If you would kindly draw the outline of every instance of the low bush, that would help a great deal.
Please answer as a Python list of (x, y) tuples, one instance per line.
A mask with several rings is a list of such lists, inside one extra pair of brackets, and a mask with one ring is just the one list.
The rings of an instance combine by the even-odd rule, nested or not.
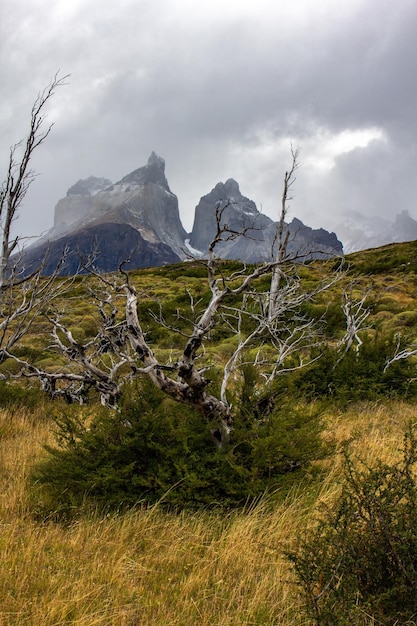
[(348, 402), (375, 399), (382, 397), (392, 397), (411, 398), (417, 395), (416, 367), (412, 359), (405, 359), (395, 362), (384, 372), (385, 365), (388, 359), (394, 355), (397, 339), (393, 336), (389, 337), (376, 335), (363, 335), (363, 343), (358, 353), (354, 349), (344, 355), (331, 346), (320, 348), (313, 356), (318, 358), (311, 365), (284, 377), (277, 377), (273, 387), (273, 392), (278, 395), (291, 395), (295, 397), (305, 397), (311, 399), (330, 399), (343, 404)]
[(359, 252), (348, 255), (347, 260), (353, 272), (367, 276), (371, 274), (384, 274), (392, 272), (396, 274), (411, 273), (415, 273), (417, 269), (416, 253), (417, 247), (416, 241), (399, 244), (390, 244), (386, 246), (369, 250)]
[(308, 616), (318, 626), (366, 626), (371, 623), (386, 626), (415, 625), (417, 616), (417, 485), (416, 481), (417, 445), (415, 429), (410, 427), (405, 436), (401, 460), (394, 464), (379, 463), (374, 467), (369, 467), (361, 461), (354, 462), (347, 448), (344, 457), (344, 476), (342, 492), (336, 503), (325, 511), (316, 529), (288, 556), (294, 567), (303, 595)]
[(8, 382), (9, 381), (4, 381), (0, 381), (0, 408), (19, 408), (21, 407), (30, 410), (32, 410), (40, 406), (45, 403), (45, 393), (41, 390), (39, 386), (34, 386), (28, 383), (25, 385), (20, 382), (20, 384)]
[(281, 408), (267, 415), (258, 410), (256, 415), (249, 410), (250, 403), (244, 403), (245, 408), (236, 420), (236, 429), (230, 443), (216, 450), (210, 431), (210, 425), (203, 422), (201, 416), (190, 408), (172, 401), (145, 380), (126, 390), (119, 414), (97, 409), (95, 416), (88, 421), (78, 418), (75, 407), (65, 407), (57, 419), (57, 445), (48, 448), (46, 457), (36, 468), (33, 475), (40, 510), (46, 514), (57, 509), (67, 516), (88, 500), (99, 506), (118, 508), (143, 503), (153, 503), (161, 499), (167, 505), (182, 508), (193, 508), (212, 505), (239, 506), (269, 490), (284, 489), (307, 470), (311, 461), (325, 455), (325, 447), (321, 439), (321, 420), (316, 410)]

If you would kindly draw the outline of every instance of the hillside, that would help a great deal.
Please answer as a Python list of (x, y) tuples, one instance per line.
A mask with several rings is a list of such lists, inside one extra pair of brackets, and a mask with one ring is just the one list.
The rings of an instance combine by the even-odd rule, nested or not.
[[(346, 257), (349, 273), (309, 305), (305, 313), (326, 317), (324, 356), (305, 369), (280, 375), (271, 393), (263, 394), (253, 381), (241, 388), (242, 380), (237, 378), (234, 401), (259, 412), (259, 398), (276, 397), (276, 429), (283, 428), (286, 418), (298, 420), (299, 428), (290, 428), (290, 439), (261, 439), (265, 446), (251, 449), (264, 458), (250, 457), (257, 469), (265, 459), (268, 472), (274, 468), (266, 454), (299, 452), (314, 431), (308, 429), (317, 416), (320, 420), (319, 439), (330, 445), (321, 456), (313, 449), (305, 466), (276, 474), (274, 487), (240, 505), (223, 508), (221, 497), (197, 507), (189, 505), (209, 467), (197, 469), (188, 488), (186, 475), (150, 507), (143, 498), (133, 507), (114, 506), (115, 458), (131, 462), (121, 420), (115, 432), (109, 429), (109, 412), (101, 407), (93, 395), (91, 404), (79, 406), (49, 401), (34, 381), (0, 382), (0, 519), (1, 527), (0, 624), (79, 624), (83, 626), (183, 625), (220, 625), (299, 626), (308, 624), (293, 573), (284, 553), (295, 547), (304, 530), (314, 528), (317, 508), (330, 505), (340, 492), (342, 444), (349, 439), (352, 451), (370, 464), (396, 461), (407, 423), (416, 419), (415, 357), (400, 362), (383, 374), (384, 359), (394, 350), (400, 333), (405, 347), (417, 348), (417, 241), (355, 253)], [(131, 271), (130, 278), (141, 295), (139, 310), (150, 345), (167, 363), (175, 360), (190, 318), (190, 292), (195, 306), (209, 297), (204, 267), (195, 262)], [(170, 467), (164, 457), (178, 468), (199, 466), (192, 449), (197, 440), (196, 430), (186, 430), (179, 418), (187, 417), (193, 429), (193, 414), (164, 401), (161, 415), (149, 390), (143, 401), (128, 396), (123, 407), (130, 420), (147, 420), (141, 438), (148, 447), (147, 465), (160, 451), (156, 475), (163, 486)], [(93, 338), (99, 316), (91, 293), (96, 277), (78, 277), (68, 284), (65, 294), (55, 305), (79, 342)], [(47, 464), (51, 448), (79, 452), (80, 432), (93, 455), (76, 457), (85, 477), (103, 462), (100, 478), (104, 496), (101, 501), (96, 482), (80, 496), (74, 487), (75, 457), (63, 456), (56, 468), (62, 496), (33, 481), (34, 468)], [(353, 291), (357, 301), (366, 291), (368, 312), (361, 351), (338, 363), (332, 352), (345, 330), (340, 298), (344, 289)], [(50, 350), (47, 319), (38, 317), (20, 348), (20, 355), (54, 371), (65, 366), (63, 357)], [(233, 339), (226, 335), (226, 324), (214, 328), (200, 363), (211, 368), (211, 386), (217, 386), (216, 372), (228, 357)], [(334, 270), (334, 262), (313, 262), (299, 269), (306, 289)], [(212, 479), (223, 481), (226, 497), (232, 498), (226, 488), (236, 468), (222, 464), (218, 455)], [(174, 446), (164, 449), (151, 425), (166, 428), (171, 415), (178, 429), (165, 430)], [(254, 476), (241, 471), (236, 487), (255, 486)], [(117, 489), (119, 495), (131, 469), (120, 464)], [(368, 613), (356, 624), (370, 626), (376, 622)], [(236, 270), (235, 264), (225, 263), (221, 270), (226, 274)], [(14, 369), (7, 360), (0, 365), (2, 373)], [(140, 383), (129, 388), (129, 396), (141, 391)], [(237, 413), (241, 419), (253, 418), (255, 413)], [(164, 328), (158, 321), (161, 309), (167, 323)], [(149, 481), (146, 486), (148, 494), (156, 487)], [(183, 446), (178, 454), (175, 436)], [(206, 448), (200, 440), (199, 447), (206, 456)]]
[[(309, 306), (316, 318), (326, 310), (326, 334), (331, 342), (341, 338), (345, 329), (345, 320), (341, 311), (342, 293), (345, 288), (353, 289), (353, 297), (357, 299), (367, 292), (366, 305), (369, 309), (369, 317), (366, 325), (370, 335), (396, 333), (401, 333), (413, 340), (413, 334), (417, 335), (416, 289), (417, 281), (417, 242), (392, 244), (379, 248), (354, 253), (345, 257), (343, 267), (347, 272), (345, 277), (331, 288), (318, 295)], [(175, 326), (185, 332), (190, 324), (190, 295), (199, 301), (200, 310), (208, 300), (210, 294), (207, 283), (207, 274), (204, 264), (195, 261), (158, 267), (129, 271), (130, 279), (141, 295), (139, 306), (141, 321), (154, 349), (167, 355), (181, 348), (183, 341), (180, 333), (174, 331)], [(70, 281), (63, 298), (55, 303), (55, 309), (65, 311), (64, 319), (80, 341), (91, 338), (95, 331), (99, 318), (96, 304), (90, 294), (90, 288), (96, 284), (96, 278), (79, 276)], [(306, 290), (329, 277), (338, 265), (340, 261), (315, 262), (299, 267), (302, 284)], [(39, 354), (39, 359), (53, 358), (44, 348), (48, 345), (48, 338), (44, 336), (45, 320), (40, 319), (34, 322), (32, 334), (23, 341), (30, 346), (31, 355)], [(207, 347), (209, 358), (222, 362), (221, 354), (225, 351), (220, 340), (226, 335), (220, 326), (213, 331)], [(220, 270), (227, 274), (241, 267), (237, 262), (224, 262)], [(163, 314), (166, 325), (161, 325), (158, 321), (159, 312)], [(259, 284), (259, 289), (268, 284), (264, 278)]]

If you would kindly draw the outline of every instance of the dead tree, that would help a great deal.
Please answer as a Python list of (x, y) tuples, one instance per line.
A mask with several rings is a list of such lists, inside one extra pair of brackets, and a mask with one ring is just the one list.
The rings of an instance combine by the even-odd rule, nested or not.
[[(238, 338), (238, 344), (225, 365), (221, 390), (221, 399), (227, 403), (227, 390), (231, 376), (244, 365), (251, 363), (244, 360), (244, 355), (253, 345), (259, 349), (255, 364), (261, 369), (266, 385), (270, 384), (278, 374), (303, 367), (310, 362), (310, 350), (320, 342), (317, 333), (320, 320), (315, 320), (301, 314), (302, 305), (315, 299), (318, 294), (325, 291), (341, 278), (341, 272), (337, 272), (329, 279), (319, 283), (316, 288), (310, 291), (303, 289), (297, 270), (297, 265), (309, 258), (313, 250), (298, 249), (290, 253), (288, 248), (290, 233), (286, 224), (289, 209), (290, 191), (296, 180), (295, 173), (299, 167), (299, 148), (295, 149), (291, 146), (291, 167), (284, 175), (280, 214), (272, 246), (271, 255), (273, 260), (268, 271), (270, 275), (269, 289), (263, 292), (246, 289), (242, 306), (233, 309), (229, 307), (226, 314), (231, 330)], [(261, 354), (263, 346), (273, 347), (273, 357)], [(252, 329), (248, 332), (242, 332), (242, 326), (248, 326)], [(289, 364), (289, 359), (297, 354), (297, 359)]]
[(268, 311), (267, 315), (269, 319), (273, 319), (279, 306), (280, 290), (280, 285), (283, 274), (283, 266), (287, 258), (289, 231), (285, 229), (286, 225), (285, 221), (288, 213), (288, 203), (291, 198), (289, 196), (290, 190), (296, 181), (295, 173), (299, 166), (299, 149), (294, 149), (291, 145), (291, 151), (292, 159), (291, 168), (285, 172), (281, 202), (281, 210), (276, 232), (276, 236), (273, 243), (272, 252), (275, 262), (274, 266), (271, 273), (271, 281), (268, 302)]
[(392, 364), (398, 361), (407, 359), (414, 356), (417, 356), (417, 348), (407, 348), (401, 349), (402, 338), (400, 332), (396, 336), (397, 341), (395, 350), (393, 356), (386, 361), (385, 365), (384, 370), (384, 374)]
[[(41, 260), (37, 269), (29, 274), (25, 271), (21, 237), (12, 233), (21, 206), (29, 188), (35, 177), (35, 173), (29, 168), (34, 151), (47, 139), (53, 124), (46, 125), (45, 109), (57, 88), (64, 84), (67, 77), (59, 78), (56, 74), (51, 82), (36, 99), (32, 107), (29, 131), (25, 140), (11, 146), (6, 176), (0, 190), (0, 361), (8, 356), (12, 348), (29, 330), (33, 321), (53, 295), (52, 286), (59, 269), (46, 279), (42, 278), (43, 261)], [(65, 253), (60, 263), (64, 262)]]
[(349, 352), (354, 344), (357, 355), (363, 342), (359, 334), (368, 328), (363, 326), (371, 312), (369, 308), (365, 306), (369, 293), (370, 289), (367, 289), (362, 295), (361, 300), (355, 300), (353, 294), (353, 286), (348, 289), (344, 289), (343, 295), (342, 309), (345, 316), (346, 324), (346, 330), (344, 335), (339, 344), (339, 350), (344, 349), (344, 355)]
[[(201, 413), (209, 422), (218, 424), (218, 428), (213, 428), (213, 435), (219, 443), (226, 441), (234, 425), (229, 404), (208, 391), (208, 381), (205, 376), (206, 366), (199, 367), (200, 352), (204, 341), (219, 322), (220, 310), (227, 300), (242, 296), (257, 279), (271, 271), (273, 263), (261, 265), (249, 273), (239, 272), (227, 277), (218, 272), (219, 259), (215, 256), (213, 244), (210, 248), (207, 264), (208, 280), (212, 296), (203, 311), (192, 324), (192, 330), (186, 338), (184, 348), (175, 363), (162, 364), (147, 342), (138, 314), (138, 293), (127, 272), (121, 266), (118, 274), (112, 278), (100, 275), (90, 268), (90, 274), (96, 276), (104, 291), (100, 296), (95, 290), (91, 295), (96, 299), (101, 318), (100, 330), (93, 339), (83, 344), (76, 340), (70, 330), (61, 322), (60, 315), (48, 316), (52, 326), (52, 340), (51, 348), (63, 355), (76, 367), (73, 371), (47, 373), (20, 361), (24, 376), (36, 377), (46, 381), (53, 395), (71, 396), (74, 401), (86, 394), (86, 390), (93, 388), (99, 393), (103, 404), (115, 407), (123, 384), (137, 375), (147, 375), (158, 388), (175, 400), (193, 407)], [(114, 301), (119, 297), (125, 303), (122, 317)], [(218, 236), (232, 236), (225, 228), (219, 226)], [(58, 384), (65, 380), (70, 383), (70, 388)], [(219, 210), (218, 221), (220, 225), (221, 214)]]
[[(221, 389), (221, 399), (226, 403), (228, 389), (231, 377), (245, 365), (254, 364), (260, 369), (267, 388), (278, 375), (304, 367), (312, 361), (310, 354), (313, 347), (318, 346), (321, 342), (319, 331), (320, 320), (307, 317), (301, 313), (302, 305), (314, 300), (316, 296), (332, 286), (339, 276), (319, 284), (316, 288), (310, 291), (302, 290), (300, 278), (283, 275), (281, 277), (281, 286), (279, 296), (275, 298), (273, 316), (269, 311), (270, 292), (254, 292), (245, 294), (244, 305), (240, 308), (227, 307), (224, 316), (228, 320), (230, 328), (238, 339), (238, 344), (225, 365)], [(257, 347), (257, 357), (248, 361), (245, 355), (253, 347)], [(252, 329), (248, 332), (242, 329), (248, 326)], [(250, 299), (252, 303), (250, 307), (246, 304)]]

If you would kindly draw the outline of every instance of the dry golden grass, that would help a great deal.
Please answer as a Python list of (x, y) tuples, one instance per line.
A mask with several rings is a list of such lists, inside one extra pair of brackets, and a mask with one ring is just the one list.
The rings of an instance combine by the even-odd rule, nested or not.
[[(51, 424), (45, 417), (47, 407), (34, 413), (0, 410), (0, 625), (51, 626), (70, 624), (81, 626), (165, 626), (170, 625), (233, 626), (242, 625), (289, 626), (307, 624), (299, 614), (296, 591), (283, 553), (312, 522), (314, 509), (318, 502), (331, 502), (337, 492), (340, 463), (336, 456), (328, 465), (328, 473), (318, 493), (309, 494), (307, 485), (293, 492), (284, 503), (272, 507), (265, 501), (246, 511), (238, 513), (206, 512), (174, 515), (164, 512), (158, 507), (102, 517), (88, 513), (69, 526), (37, 522), (31, 514), (26, 480), (30, 467), (42, 452), (42, 445), (51, 438)], [(402, 403), (383, 404), (363, 404), (348, 412), (328, 415), (328, 431), (338, 442), (353, 437), (355, 450), (371, 463), (377, 459), (392, 460), (401, 446), (402, 434), (407, 421), (415, 419), (415, 407)]]

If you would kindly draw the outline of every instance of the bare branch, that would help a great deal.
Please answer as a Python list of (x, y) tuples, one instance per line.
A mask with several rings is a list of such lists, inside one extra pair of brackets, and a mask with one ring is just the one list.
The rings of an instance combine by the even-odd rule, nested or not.
[(367, 289), (358, 302), (353, 299), (353, 286), (351, 285), (350, 290), (344, 290), (343, 295), (342, 309), (345, 315), (346, 323), (346, 331), (344, 336), (339, 343), (339, 348), (345, 347), (344, 353), (346, 354), (351, 348), (354, 343), (356, 343), (355, 351), (358, 353), (363, 342), (359, 335), (360, 332), (368, 329), (363, 325), (370, 314), (370, 309), (365, 307), (365, 303), (369, 295), (370, 289)]
[(417, 349), (408, 349), (410, 348), (401, 349), (401, 334), (397, 334), (397, 341), (396, 348), (394, 354), (391, 358), (387, 360), (383, 372), (384, 370), (384, 374), (392, 364), (400, 360), (404, 360), (417, 355)]
[(288, 202), (290, 198), (288, 196), (290, 187), (295, 183), (295, 172), (300, 166), (298, 161), (299, 153), (299, 148), (295, 149), (291, 146), (292, 163), (289, 171), (285, 172), (283, 186), (283, 190), (281, 200), (281, 208), (280, 217), (278, 222), (275, 240), (275, 264), (272, 270), (268, 310), (268, 314), (270, 318), (274, 317), (278, 302), (280, 287), (280, 283), (283, 277), (283, 264), (287, 259), (287, 251), (289, 236), (289, 231), (285, 229), (286, 219), (288, 211)]
[[(32, 107), (29, 131), (25, 141), (20, 142), (11, 147), (7, 175), (1, 187), (0, 194), (0, 226), (1, 236), (0, 259), (0, 288), (9, 280), (9, 261), (19, 242), (19, 236), (11, 238), (11, 228), (17, 217), (17, 212), (35, 176), (33, 171), (28, 168), (35, 149), (43, 143), (51, 131), (53, 124), (45, 127), (45, 118), (44, 109), (58, 87), (64, 85), (68, 76), (59, 77), (57, 73), (43, 92), (39, 94)], [(17, 158), (17, 150), (23, 146), (23, 155), (19, 162)]]
[[(57, 88), (64, 84), (67, 76), (61, 78), (56, 74), (44, 91), (39, 94), (32, 106), (29, 131), (26, 139), (11, 147), (6, 177), (0, 188), (0, 358), (4, 358), (11, 350), (29, 331), (42, 309), (51, 299), (61, 293), (64, 287), (64, 282), (56, 282), (60, 269), (66, 258), (67, 251), (65, 251), (55, 271), (47, 279), (41, 276), (46, 263), (46, 256), (41, 260), (38, 268), (29, 273), (25, 270), (22, 252), (16, 253), (21, 241), (18, 236), (12, 237), (11, 233), (18, 211), (35, 176), (34, 172), (30, 169), (30, 162), (36, 148), (41, 145), (48, 136), (53, 124), (45, 125), (45, 108)], [(18, 152), (23, 152), (19, 161)]]

